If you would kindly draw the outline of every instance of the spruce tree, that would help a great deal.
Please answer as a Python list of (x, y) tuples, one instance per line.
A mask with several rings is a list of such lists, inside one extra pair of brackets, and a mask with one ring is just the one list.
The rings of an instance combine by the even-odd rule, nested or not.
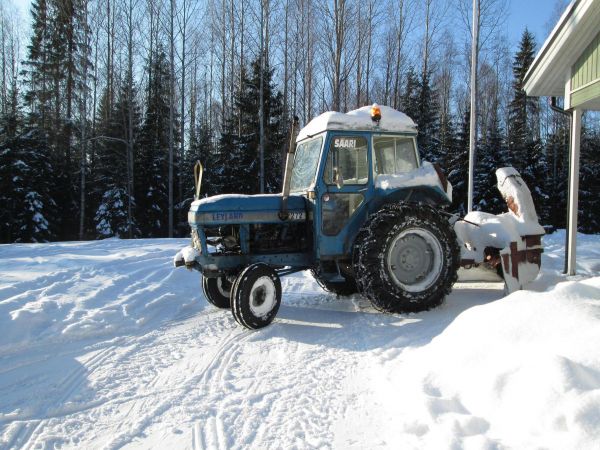
[(100, 123), (96, 162), (94, 183), (98, 204), (94, 216), (95, 229), (99, 238), (137, 236), (139, 231), (134, 215), (129, 223), (128, 211), (130, 202), (135, 213), (135, 198), (128, 191), (127, 154), (127, 140), (129, 133), (128, 126), (129, 108), (132, 108), (134, 130), (132, 136), (137, 136), (139, 132), (138, 127), (140, 116), (139, 108), (135, 102), (130, 105), (128, 98), (127, 86), (124, 84), (110, 114), (106, 114), (103, 110), (108, 106), (106, 100), (108, 93), (104, 93), (100, 113), (101, 117), (105, 117)]
[(0, 170), (2, 211), (0, 215), (0, 225), (3, 242), (46, 242), (56, 238), (56, 229), (53, 225), (57, 219), (56, 204), (52, 196), (53, 169), (49, 155), (49, 149), (47, 138), (41, 129), (36, 127), (28, 129), (14, 137), (3, 140), (0, 137)]
[(538, 215), (543, 223), (548, 220), (547, 214), (549, 197), (547, 192), (548, 172), (548, 167), (543, 146), (539, 136), (539, 99), (528, 97), (524, 89), (524, 79), (533, 61), (535, 54), (535, 43), (533, 35), (526, 29), (523, 34), (513, 62), (513, 98), (509, 106), (509, 147), (511, 163), (520, 173), (523, 179), (530, 189)]
[[(240, 193), (251, 194), (259, 192), (259, 116), (259, 100), (258, 90), (260, 75), (260, 63), (257, 59), (251, 66), (251, 73), (242, 72), (242, 87), (236, 97), (237, 115), (233, 115), (225, 124), (220, 140), (216, 159), (217, 167), (211, 173), (220, 193)], [(272, 79), (273, 71), (267, 64), (264, 69), (265, 133), (265, 192), (276, 192), (281, 189), (282, 173), (282, 154), (284, 150), (286, 131), (283, 127), (283, 104), (281, 92), (276, 92)], [(240, 128), (235, 127), (237, 123), (242, 123)]]
[(82, 14), (83, 9), (79, 0), (34, 0), (31, 6), (33, 29), (22, 74), (25, 86), (24, 100), (29, 110), (27, 125), (29, 129), (39, 129), (39, 133), (46, 136), (50, 151), (51, 162), (55, 172), (53, 176), (53, 197), (62, 213), (57, 219), (59, 223), (55, 223), (59, 239), (70, 239), (77, 234), (77, 222), (78, 212), (77, 191), (79, 187), (76, 176), (79, 167), (74, 150), (74, 109), (79, 97), (88, 86), (84, 86), (81, 77), (82, 67), (91, 65), (82, 51), (86, 43), (89, 32), (88, 26)]
[(488, 127), (487, 134), (488, 139), (485, 145), (479, 146), (477, 156), (477, 162), (475, 170), (474, 179), (475, 191), (476, 195), (474, 201), (475, 209), (481, 211), (493, 214), (498, 214), (506, 211), (506, 205), (497, 187), (497, 180), (495, 175), (496, 169), (506, 166), (507, 161), (507, 153), (499, 121), (497, 109), (493, 114)]
[(580, 167), (579, 194), (579, 207), (578, 230), (585, 233), (600, 233), (600, 216), (598, 212), (600, 209), (600, 134), (596, 129), (595, 131), (584, 125), (582, 132)]
[(526, 29), (523, 33), (519, 46), (519, 49), (514, 58), (513, 65), (513, 98), (510, 103), (509, 111), (508, 143), (510, 154), (511, 162), (517, 170), (522, 171), (524, 162), (528, 159), (527, 154), (535, 138), (531, 124), (532, 120), (538, 119), (538, 109), (537, 99), (528, 97), (524, 89), (524, 82), (525, 76), (535, 56), (535, 45), (534, 36)]
[(545, 147), (549, 170), (548, 181), (548, 190), (549, 200), (546, 207), (547, 222), (557, 228), (566, 228), (566, 222), (567, 199), (568, 187), (568, 164), (569, 142), (569, 130), (561, 123), (554, 132), (548, 136)]
[(441, 157), (437, 150), (439, 147), (439, 142), (436, 138), (438, 131), (438, 120), (436, 94), (430, 83), (431, 76), (430, 72), (424, 72), (421, 77), (418, 84), (418, 113), (416, 119), (418, 126), (418, 135), (417, 139), (422, 158), (435, 163)]
[(151, 237), (163, 237), (167, 235), (168, 227), (168, 159), (169, 137), (169, 92), (170, 80), (168, 60), (164, 51), (159, 48), (152, 58), (147, 71), (151, 76), (148, 81), (146, 96), (146, 108), (140, 132), (139, 144), (137, 148), (135, 161), (137, 182), (135, 186), (136, 210), (136, 219), (143, 236)]
[(416, 122), (419, 115), (419, 81), (412, 65), (408, 70), (406, 76), (406, 80), (401, 101), (401, 107), (403, 112)]
[(451, 211), (464, 215), (467, 209), (468, 181), (469, 151), (470, 110), (468, 108), (463, 117), (457, 139), (456, 144), (449, 154), (448, 163), (448, 178), (453, 187), (453, 201), (451, 207)]
[(457, 144), (456, 140), (457, 138), (454, 123), (450, 114), (441, 114), (439, 121), (439, 140), (435, 157), (430, 161), (439, 164), (443, 171), (448, 172), (450, 158), (455, 149)]

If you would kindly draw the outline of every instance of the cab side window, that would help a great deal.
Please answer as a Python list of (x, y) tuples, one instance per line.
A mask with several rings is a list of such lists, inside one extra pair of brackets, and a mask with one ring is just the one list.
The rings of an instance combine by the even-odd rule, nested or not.
[(418, 167), (418, 164), (413, 139), (404, 137), (378, 137), (374, 138), (375, 170), (377, 174), (398, 174), (411, 171)]
[(325, 183), (331, 185), (335, 184), (335, 172), (341, 175), (344, 185), (362, 185), (368, 183), (368, 165), (367, 156), (368, 146), (367, 141), (364, 137), (356, 136), (350, 136), (346, 137), (341, 136), (332, 138), (325, 168), (324, 179)]

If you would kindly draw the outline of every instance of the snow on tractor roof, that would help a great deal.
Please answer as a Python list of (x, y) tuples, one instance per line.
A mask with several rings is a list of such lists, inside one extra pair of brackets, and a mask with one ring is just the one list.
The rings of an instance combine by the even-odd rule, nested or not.
[(407, 133), (416, 133), (417, 127), (414, 121), (405, 114), (390, 107), (384, 106), (380, 106), (381, 114), (381, 119), (378, 125), (371, 119), (371, 106), (367, 106), (345, 113), (331, 111), (323, 113), (312, 120), (300, 131), (297, 140), (298, 142), (308, 137), (311, 137), (326, 130), (373, 131)]

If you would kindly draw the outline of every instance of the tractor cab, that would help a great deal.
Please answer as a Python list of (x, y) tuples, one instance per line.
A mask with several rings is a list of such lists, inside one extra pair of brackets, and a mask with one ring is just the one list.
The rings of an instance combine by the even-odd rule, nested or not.
[[(434, 205), (447, 205), (451, 203), (452, 189), (440, 169), (420, 159), (416, 141), (416, 125), (408, 116), (391, 108), (375, 106), (362, 108), (347, 114), (328, 112), (311, 121), (298, 135), (289, 184), (289, 193), (306, 197), (312, 212), (315, 256), (320, 262), (348, 260), (354, 239), (369, 215), (378, 210), (385, 203), (406, 201), (425, 202)], [(329, 275), (340, 277), (337, 268)], [(287, 188), (284, 182), (284, 197)]]

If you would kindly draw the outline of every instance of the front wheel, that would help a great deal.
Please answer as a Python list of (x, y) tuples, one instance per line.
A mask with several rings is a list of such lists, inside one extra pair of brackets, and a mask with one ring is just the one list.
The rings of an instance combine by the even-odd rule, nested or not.
[(378, 310), (397, 313), (425, 311), (441, 304), (457, 279), (457, 273), (460, 262), (460, 251), (454, 231), (449, 222), (433, 208), (425, 205), (392, 204), (384, 207), (370, 218), (360, 234), (362, 241), (357, 245), (358, 251), (354, 269), (359, 280), (358, 284), (363, 293)]
[(278, 311), (281, 302), (282, 292), (281, 283), (278, 275), (269, 265), (258, 263), (249, 266), (240, 273), (234, 282), (231, 295), (231, 301), (232, 313), (237, 322), (248, 329), (258, 329), (269, 325), (274, 319)]
[(209, 278), (202, 276), (202, 286), (204, 294), (208, 302), (219, 308), (226, 309), (230, 307), (230, 291), (232, 286), (225, 276)]

